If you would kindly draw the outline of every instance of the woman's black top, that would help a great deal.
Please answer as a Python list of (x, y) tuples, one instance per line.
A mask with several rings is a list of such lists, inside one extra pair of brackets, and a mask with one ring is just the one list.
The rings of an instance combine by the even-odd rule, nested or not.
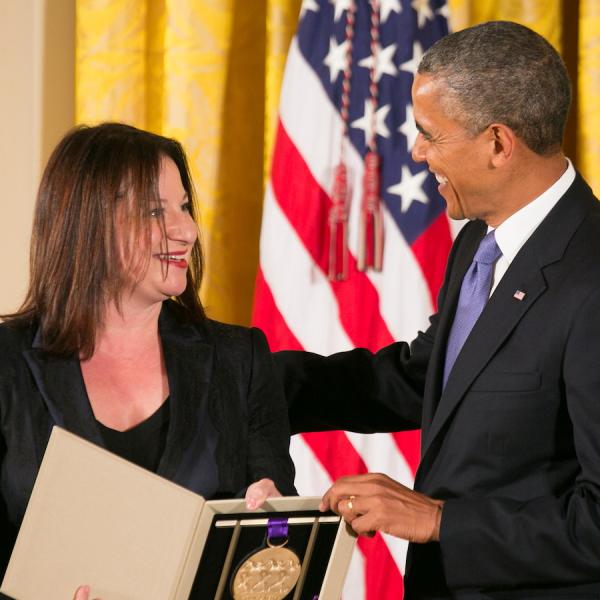
[(105, 445), (109, 451), (150, 471), (156, 472), (165, 447), (167, 433), (169, 424), (170, 404), (168, 397), (163, 404), (148, 418), (132, 428), (125, 431), (118, 431), (108, 427), (96, 420)]

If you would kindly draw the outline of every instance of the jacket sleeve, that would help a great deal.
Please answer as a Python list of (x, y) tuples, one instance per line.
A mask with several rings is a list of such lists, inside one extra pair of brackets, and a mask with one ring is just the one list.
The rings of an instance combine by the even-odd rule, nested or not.
[(421, 333), (411, 347), (403, 342), (395, 343), (374, 354), (365, 349), (357, 349), (332, 355), (328, 357), (302, 351), (283, 351), (275, 354), (275, 362), (284, 385), (292, 433), (343, 429), (362, 433), (385, 432), (420, 428), (423, 390), (428, 353), (432, 342), (432, 332)]
[(276, 376), (271, 355), (264, 334), (254, 327), (251, 331), (253, 352), (251, 377), (248, 398), (248, 418), (247, 485), (264, 477), (273, 479), (278, 490), (284, 495), (295, 495), (294, 481), (295, 469), (289, 453), (290, 435), (285, 401), (281, 384)]
[[(420, 428), (425, 382), (438, 327), (439, 317), (438, 312), (431, 317), (429, 326), (425, 332), (420, 332), (410, 345), (404, 342), (396, 342), (374, 353), (364, 349), (357, 349), (325, 357), (303, 351), (284, 351), (275, 353), (275, 362), (284, 385), (292, 433), (341, 429), (362, 433), (389, 432)], [(460, 243), (469, 231), (478, 236), (483, 225), (477, 221), (464, 226), (451, 249), (445, 280), (438, 297), (438, 306), (443, 307), (453, 263)]]
[[(562, 407), (561, 418), (569, 421), (573, 439), (563, 440), (563, 465), (572, 464), (570, 483), (564, 483), (555, 495), (543, 494), (522, 501), (500, 497), (469, 497), (446, 500), (443, 511), (440, 539), (444, 567), (448, 583), (454, 589), (480, 587), (507, 587), (531, 585), (576, 584), (598, 581), (600, 559), (600, 402), (600, 290), (595, 289), (576, 306), (570, 308), (573, 315), (562, 354), (562, 367), (556, 388), (547, 391), (547, 410), (551, 410), (551, 394), (558, 395)], [(548, 462), (546, 476), (551, 476), (552, 463)]]

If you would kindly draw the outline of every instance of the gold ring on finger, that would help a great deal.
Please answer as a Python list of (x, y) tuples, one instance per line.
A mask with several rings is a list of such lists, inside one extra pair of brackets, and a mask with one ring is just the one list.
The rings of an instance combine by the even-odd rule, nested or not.
[(353, 506), (353, 500), (355, 499), (355, 495), (351, 495), (348, 500), (347, 503), (348, 510), (353, 513), (354, 513)]

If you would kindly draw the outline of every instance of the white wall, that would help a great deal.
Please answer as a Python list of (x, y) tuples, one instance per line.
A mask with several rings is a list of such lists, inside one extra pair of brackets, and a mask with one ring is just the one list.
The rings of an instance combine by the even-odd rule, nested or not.
[(28, 256), (32, 214), (36, 191), (43, 166), (52, 148), (61, 136), (74, 122), (74, 50), (75, 0), (0, 0), (0, 79), (1, 83), (0, 104), (0, 314), (15, 310), (21, 302), (28, 281)]

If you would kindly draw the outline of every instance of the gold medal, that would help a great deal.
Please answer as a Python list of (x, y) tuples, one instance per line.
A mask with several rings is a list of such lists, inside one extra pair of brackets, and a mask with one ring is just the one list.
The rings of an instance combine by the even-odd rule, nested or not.
[(264, 548), (252, 554), (238, 566), (232, 584), (232, 593), (234, 600), (283, 600), (296, 585), (301, 571), (301, 565), (298, 556), (292, 551), (282, 546), (274, 547), (269, 544), (269, 548)]

